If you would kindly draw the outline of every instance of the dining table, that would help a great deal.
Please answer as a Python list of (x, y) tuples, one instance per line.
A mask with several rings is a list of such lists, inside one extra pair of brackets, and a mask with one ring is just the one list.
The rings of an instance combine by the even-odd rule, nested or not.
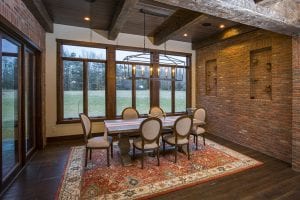
[[(130, 137), (133, 136), (138, 136), (139, 134), (139, 129), (141, 124), (146, 118), (138, 118), (134, 119), (125, 119), (105, 120), (104, 123), (104, 130), (106, 135), (113, 136), (119, 136), (118, 144), (120, 152), (120, 156), (121, 160), (123, 166), (131, 166), (132, 164), (132, 160), (130, 154)], [(165, 116), (167, 117), (162, 117), (160, 118), (162, 122), (162, 128), (173, 128), (175, 121), (181, 116)], [(194, 120), (193, 124), (197, 123), (201, 123)]]

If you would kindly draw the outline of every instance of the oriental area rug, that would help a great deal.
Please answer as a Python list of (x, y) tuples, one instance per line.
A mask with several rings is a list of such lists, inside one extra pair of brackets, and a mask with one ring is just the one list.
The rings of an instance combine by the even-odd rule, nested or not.
[(144, 169), (141, 169), (141, 163), (139, 158), (134, 159), (132, 166), (127, 167), (123, 167), (121, 163), (118, 151), (118, 146), (114, 143), (114, 157), (111, 161), (110, 167), (106, 167), (106, 150), (93, 150), (92, 160), (88, 162), (88, 167), (84, 167), (85, 150), (84, 146), (73, 147), (71, 151), (59, 189), (56, 196), (58, 200), (89, 199), (146, 199), (163, 194), (188, 187), (239, 172), (262, 165), (262, 162), (253, 159), (247, 156), (209, 140), (207, 140), (206, 146), (200, 145), (197, 151), (192, 144), (191, 153), (191, 158), (189, 161), (184, 153), (178, 153), (178, 159), (176, 165), (174, 162), (174, 155), (171, 150), (164, 155), (160, 154), (160, 166), (157, 166), (157, 162), (156, 157), (145, 156), (144, 165)]

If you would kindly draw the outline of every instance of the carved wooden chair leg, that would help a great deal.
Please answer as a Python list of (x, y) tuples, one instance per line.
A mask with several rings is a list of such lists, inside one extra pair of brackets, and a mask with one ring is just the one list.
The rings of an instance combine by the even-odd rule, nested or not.
[(113, 158), (113, 143), (111, 143), (111, 158)]
[(203, 136), (203, 140), (204, 146), (206, 145), (205, 140), (205, 134), (203, 132), (202, 138)]
[(92, 157), (92, 149), (90, 149), (90, 153), (89, 157), (90, 161)]
[(196, 137), (196, 150), (198, 150), (198, 134)]
[(160, 152), (159, 151), (160, 149), (158, 147), (157, 152), (157, 158), (158, 166), (160, 166), (160, 162), (159, 157)]
[(175, 145), (175, 163), (177, 163), (177, 153), (178, 149), (177, 145)]
[(142, 152), (141, 165), (142, 170), (144, 167), (144, 149), (142, 149)]
[(189, 141), (187, 145), (187, 146), (188, 160), (190, 160), (190, 154)]
[(163, 139), (163, 153), (165, 156), (165, 141)]
[(85, 162), (85, 168), (87, 165), (88, 153), (88, 149), (86, 148)]

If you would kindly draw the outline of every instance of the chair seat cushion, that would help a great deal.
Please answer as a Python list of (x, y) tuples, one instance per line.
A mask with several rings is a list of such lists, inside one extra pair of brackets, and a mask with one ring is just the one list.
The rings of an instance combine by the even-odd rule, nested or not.
[(204, 133), (205, 133), (205, 129), (201, 127), (197, 127), (193, 128), (193, 133), (191, 134), (196, 135), (200, 135)]
[(89, 139), (88, 140), (87, 147), (90, 148), (105, 148), (109, 147), (112, 140), (111, 136), (110, 138), (109, 136), (107, 140), (103, 137), (93, 137)]
[[(159, 147), (160, 145), (160, 143), (157, 145), (156, 141), (152, 143), (145, 143), (144, 145), (144, 149), (154, 149)], [(142, 139), (140, 138), (138, 138), (133, 141), (134, 146), (140, 149), (142, 149)]]
[[(164, 140), (169, 143), (172, 144), (176, 145), (175, 144), (175, 136), (173, 135), (166, 135), (168, 136), (164, 136), (163, 139)], [(185, 137), (183, 138), (178, 137), (177, 142), (177, 144), (187, 144), (188, 142), (188, 138)]]

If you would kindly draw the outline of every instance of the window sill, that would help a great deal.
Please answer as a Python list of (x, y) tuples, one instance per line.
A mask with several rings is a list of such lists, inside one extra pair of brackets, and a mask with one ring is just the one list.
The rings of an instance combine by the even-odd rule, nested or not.
[[(57, 120), (56, 124), (72, 124), (79, 123), (81, 122), (79, 118), (75, 118), (73, 119), (69, 119)], [(102, 118), (90, 118), (92, 122), (102, 122), (108, 118), (104, 118), (104, 117)]]

